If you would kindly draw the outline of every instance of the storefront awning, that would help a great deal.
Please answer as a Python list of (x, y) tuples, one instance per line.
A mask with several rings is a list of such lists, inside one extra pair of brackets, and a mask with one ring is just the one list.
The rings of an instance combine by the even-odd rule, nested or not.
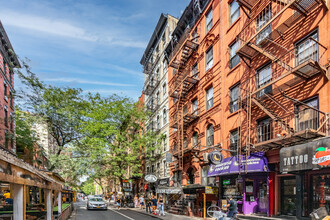
[(182, 193), (182, 189), (177, 187), (159, 187), (156, 189), (156, 193), (172, 194), (178, 194)]
[(264, 152), (260, 152), (256, 153), (252, 153), (247, 157), (244, 155), (237, 156), (225, 158), (220, 164), (216, 165), (211, 165), (208, 172), (208, 177), (224, 175), (232, 174), (245, 173), (266, 172), (268, 172), (268, 164), (267, 159), (264, 155)]
[(330, 167), (330, 137), (325, 138), (303, 144), (297, 145), (290, 147), (282, 148), (280, 151), (280, 171), (285, 173), (295, 171), (317, 169)]
[(196, 194), (197, 192), (197, 190), (205, 190), (205, 186), (203, 186), (199, 184), (189, 184), (191, 185), (184, 186), (183, 189), (183, 193), (186, 194)]

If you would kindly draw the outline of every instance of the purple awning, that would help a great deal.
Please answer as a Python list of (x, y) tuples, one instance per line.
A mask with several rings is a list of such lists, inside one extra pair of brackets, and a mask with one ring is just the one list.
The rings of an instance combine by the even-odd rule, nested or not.
[[(222, 164), (215, 165), (211, 165), (208, 172), (208, 177), (223, 175), (242, 173), (267, 172), (268, 172), (268, 164), (267, 159), (264, 155), (264, 152), (260, 152), (258, 153), (251, 153), (250, 156), (246, 157), (245, 155), (238, 156), (225, 158), (221, 163)], [(241, 161), (240, 166), (239, 163), (239, 156)]]

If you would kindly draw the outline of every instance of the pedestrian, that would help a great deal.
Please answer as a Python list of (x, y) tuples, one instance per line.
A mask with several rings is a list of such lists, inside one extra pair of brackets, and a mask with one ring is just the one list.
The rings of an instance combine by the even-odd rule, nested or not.
[(141, 195), (139, 199), (140, 199), (140, 209), (143, 209), (144, 207), (144, 197)]
[(158, 202), (156, 197), (155, 194), (151, 200), (152, 206), (152, 210), (153, 210), (152, 214), (157, 215), (156, 210), (157, 208), (157, 204)]
[(161, 213), (162, 211), (162, 215), (165, 216), (164, 209), (164, 201), (162, 196), (160, 196), (158, 200), (158, 205), (159, 215), (160, 217)]
[(138, 206), (138, 197), (136, 194), (134, 197), (134, 208), (137, 208)]
[(147, 195), (145, 201), (146, 199), (146, 212), (148, 213), (149, 211), (150, 215), (152, 213), (151, 210), (151, 200)]
[(119, 196), (116, 201), (117, 209), (120, 209), (121, 203), (121, 199)]
[(237, 213), (237, 201), (235, 199), (234, 200), (232, 196), (229, 196), (229, 202), (228, 204), (223, 206), (224, 207), (229, 209), (229, 211), (227, 215), (227, 217), (234, 219), (236, 219)]

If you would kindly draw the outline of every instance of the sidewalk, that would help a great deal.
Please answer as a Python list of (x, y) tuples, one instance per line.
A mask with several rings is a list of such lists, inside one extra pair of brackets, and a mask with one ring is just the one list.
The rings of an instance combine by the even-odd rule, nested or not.
[[(153, 217), (157, 219), (172, 220), (191, 220), (195, 219), (196, 220), (200, 220), (204, 219), (204, 218), (194, 217), (190, 217), (181, 215), (177, 215), (165, 212), (166, 215), (164, 216), (160, 216), (147, 213), (145, 209), (133, 208), (122, 208), (120, 209), (125, 209), (133, 211), (146, 215)], [(216, 218), (206, 218), (205, 219), (209, 220), (213, 220)]]

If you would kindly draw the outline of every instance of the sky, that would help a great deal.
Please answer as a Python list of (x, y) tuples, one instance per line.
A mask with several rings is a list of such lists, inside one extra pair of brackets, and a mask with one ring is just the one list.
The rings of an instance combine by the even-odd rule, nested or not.
[[(107, 96), (115, 93), (123, 96), (127, 96), (137, 100), (143, 90), (144, 78), (141, 66), (139, 62), (157, 23), (161, 13), (168, 13), (179, 18), (190, 0), (27, 0), (0, 0), (1, 4), (0, 11), (0, 18), (17, 55), (23, 59), (28, 57), (33, 72), (37, 74), (41, 80), (48, 84), (59, 86), (66, 86), (78, 88), (82, 88), (86, 94), (90, 92)], [(15, 89), (21, 86), (20, 81), (15, 77)]]

